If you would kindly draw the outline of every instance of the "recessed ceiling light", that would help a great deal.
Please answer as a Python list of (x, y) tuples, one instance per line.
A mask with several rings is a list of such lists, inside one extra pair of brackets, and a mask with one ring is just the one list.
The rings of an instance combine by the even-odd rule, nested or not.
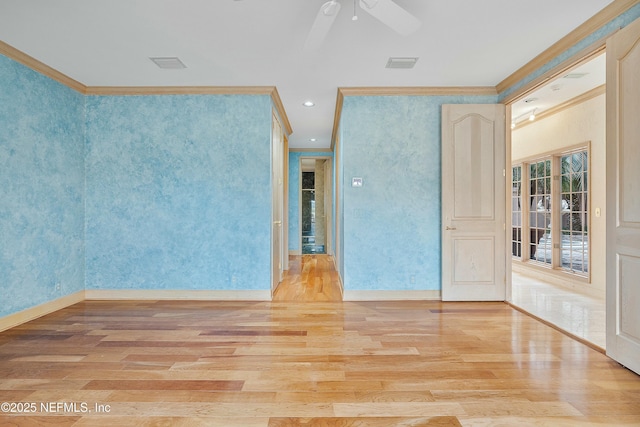
[(303, 106), (307, 107), (311, 107), (315, 106), (315, 103), (312, 101), (308, 100), (304, 102), (303, 101)]
[(187, 67), (179, 58), (175, 57), (150, 57), (149, 59), (153, 61), (159, 68), (164, 69), (183, 69)]
[(315, 138), (310, 138), (309, 141), (311, 142), (315, 142), (318, 140)]
[(386, 68), (401, 69), (409, 69), (414, 67), (418, 59), (417, 57), (390, 57), (386, 65)]

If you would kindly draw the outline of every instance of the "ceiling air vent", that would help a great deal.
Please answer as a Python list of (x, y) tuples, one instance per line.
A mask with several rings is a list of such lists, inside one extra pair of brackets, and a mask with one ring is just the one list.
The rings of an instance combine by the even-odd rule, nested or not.
[(386, 65), (386, 68), (399, 69), (409, 69), (414, 67), (418, 59), (417, 57), (390, 57)]
[(149, 59), (153, 61), (159, 68), (164, 69), (182, 69), (186, 68), (185, 64), (176, 57), (150, 57)]
[(587, 73), (571, 73), (566, 75), (562, 78), (569, 79), (579, 79), (584, 77), (589, 74)]

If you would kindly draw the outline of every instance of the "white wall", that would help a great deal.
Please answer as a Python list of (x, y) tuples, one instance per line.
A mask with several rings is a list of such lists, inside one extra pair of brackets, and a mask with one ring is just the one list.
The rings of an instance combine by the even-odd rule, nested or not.
[[(605, 123), (605, 94), (593, 98), (517, 129), (512, 132), (512, 158), (514, 163), (553, 151), (591, 141), (590, 162), (590, 179), (591, 202), (590, 218), (591, 282), (588, 286), (590, 290), (604, 293), (605, 287), (605, 189), (605, 146), (606, 142)], [(597, 207), (601, 210), (601, 216), (597, 219), (594, 214)]]

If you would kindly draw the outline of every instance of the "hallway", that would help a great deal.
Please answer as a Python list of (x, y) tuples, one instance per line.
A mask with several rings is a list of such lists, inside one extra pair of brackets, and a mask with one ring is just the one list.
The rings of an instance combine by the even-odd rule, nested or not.
[(335, 269), (331, 256), (327, 255), (317, 254), (313, 255), (290, 256), (289, 263), (290, 269), (284, 272), (284, 278), (274, 293), (273, 300), (275, 302), (293, 301), (298, 302), (337, 302), (342, 301), (342, 294), (338, 275)]

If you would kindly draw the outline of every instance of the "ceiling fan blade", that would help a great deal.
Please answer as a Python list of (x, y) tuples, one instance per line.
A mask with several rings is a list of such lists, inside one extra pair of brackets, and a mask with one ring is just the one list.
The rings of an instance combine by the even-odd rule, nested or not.
[(340, 2), (333, 0), (323, 4), (317, 14), (311, 29), (305, 42), (304, 50), (317, 50), (322, 44), (333, 24), (341, 7)]
[(418, 30), (421, 25), (421, 21), (391, 0), (360, 0), (359, 4), (362, 9), (398, 33), (404, 36), (408, 36)]

